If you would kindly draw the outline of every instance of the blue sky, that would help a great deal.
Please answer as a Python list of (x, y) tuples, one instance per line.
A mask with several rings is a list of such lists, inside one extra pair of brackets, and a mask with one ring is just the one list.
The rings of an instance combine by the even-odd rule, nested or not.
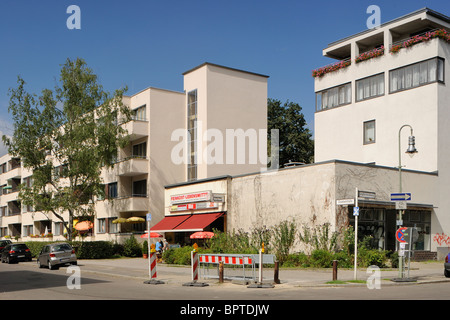
[[(231, 67), (269, 75), (268, 86), (268, 97), (284, 101), (289, 100), (300, 104), (310, 128), (314, 129), (314, 82), (310, 71), (334, 61), (322, 56), (322, 49), (332, 42), (367, 29), (366, 22), (370, 15), (365, 12), (370, 4), (380, 6), (382, 23), (425, 7), (450, 15), (450, 6), (446, 0), (425, 1), (419, 0), (372, 1), (358, 0), (349, 1), (241, 0), (175, 0), (159, 1), (71, 0), (43, 1), (21, 0), (0, 0), (0, 131), (9, 134), (12, 127), (11, 118), (8, 112), (8, 88), (16, 86), (17, 76), (22, 76), (27, 83), (27, 91), (38, 94), (45, 88), (54, 89), (61, 65), (68, 58), (82, 57), (98, 76), (107, 92), (128, 85), (130, 95), (150, 86), (179, 91), (184, 90), (182, 73), (206, 61)], [(66, 13), (67, 7), (74, 4), (81, 8), (81, 30), (69, 30), (65, 24), (70, 15)]]

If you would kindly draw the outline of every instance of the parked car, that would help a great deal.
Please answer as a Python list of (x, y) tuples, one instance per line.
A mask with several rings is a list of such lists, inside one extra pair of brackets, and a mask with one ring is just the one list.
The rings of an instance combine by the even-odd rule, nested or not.
[(448, 278), (450, 277), (450, 253), (445, 257), (444, 270), (444, 276)]
[(42, 268), (46, 266), (51, 270), (59, 268), (61, 266), (68, 264), (77, 265), (77, 260), (75, 252), (71, 246), (67, 243), (53, 243), (43, 247), (40, 253), (37, 258), (38, 267)]
[(1, 262), (4, 263), (9, 263), (21, 261), (31, 261), (32, 259), (31, 252), (27, 245), (14, 243), (14, 244), (10, 243), (5, 246), (1, 254)]
[(0, 253), (2, 252), (5, 246), (12, 243), (12, 241), (10, 240), (0, 240)]

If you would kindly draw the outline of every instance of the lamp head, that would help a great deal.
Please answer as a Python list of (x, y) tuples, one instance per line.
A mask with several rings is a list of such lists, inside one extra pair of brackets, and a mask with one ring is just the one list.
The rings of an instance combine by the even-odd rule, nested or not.
[(415, 147), (415, 137), (413, 136), (409, 136), (409, 139), (408, 148), (406, 152), (408, 154), (412, 157), (414, 154), (418, 152), (416, 148)]

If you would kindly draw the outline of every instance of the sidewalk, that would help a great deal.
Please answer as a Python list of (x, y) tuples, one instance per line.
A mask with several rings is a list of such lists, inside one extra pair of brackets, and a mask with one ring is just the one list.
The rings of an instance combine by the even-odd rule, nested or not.
[[(363, 280), (358, 283), (348, 282), (344, 284), (327, 284), (327, 282), (332, 281), (333, 273), (332, 269), (287, 269), (281, 268), (279, 271), (279, 278), (281, 283), (276, 285), (278, 287), (299, 287), (342, 286), (366, 286), (365, 282), (373, 273), (369, 272), (365, 269), (357, 269), (356, 280)], [(78, 264), (81, 268), (82, 272), (91, 272), (99, 274), (104, 274), (121, 277), (128, 277), (144, 281), (149, 279), (149, 268), (147, 259), (139, 258), (128, 258), (124, 259), (86, 260), (79, 260)], [(381, 285), (397, 285), (416, 284), (436, 282), (450, 282), (450, 278), (445, 278), (443, 274), (443, 262), (411, 262), (411, 267), (408, 278), (408, 270), (404, 277), (415, 281), (401, 282), (391, 280), (399, 277), (398, 269), (381, 269)], [(189, 266), (167, 265), (162, 263), (157, 265), (157, 279), (164, 281), (165, 284), (175, 284), (180, 285), (184, 283), (191, 282), (191, 269)], [(337, 280), (346, 281), (354, 280), (354, 269), (338, 269)], [(273, 269), (264, 268), (263, 272), (264, 282), (272, 282), (274, 274)], [(211, 285), (218, 285), (218, 280), (209, 278), (203, 279), (199, 275), (199, 282), (205, 282)], [(226, 280), (225, 283), (232, 283)]]

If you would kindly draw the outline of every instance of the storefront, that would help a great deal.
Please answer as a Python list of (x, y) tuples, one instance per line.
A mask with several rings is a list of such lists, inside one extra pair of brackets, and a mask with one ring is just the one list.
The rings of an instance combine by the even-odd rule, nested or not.
[[(358, 238), (360, 241), (367, 237), (370, 237), (369, 245), (374, 248), (385, 250), (395, 251), (397, 242), (395, 234), (398, 227), (396, 222), (398, 218), (398, 211), (390, 205), (381, 206), (377, 206), (362, 204), (359, 211), (358, 226)], [(411, 206), (411, 208), (404, 211), (402, 217), (403, 227), (413, 227), (417, 228), (419, 238), (413, 245), (413, 250), (418, 251), (431, 251), (431, 217), (432, 213), (431, 208), (426, 208), (426, 206)], [(349, 224), (354, 227), (355, 223), (355, 218), (353, 215), (353, 207), (349, 206), (348, 212)]]
[(207, 231), (212, 232), (213, 230), (226, 231), (227, 219), (226, 200), (228, 181), (227, 177), (222, 179), (214, 179), (214, 181), (204, 180), (173, 185), (166, 186), (165, 209), (165, 217), (155, 225), (151, 227), (151, 230), (159, 233), (164, 233), (165, 237), (170, 244), (192, 244), (190, 236), (197, 232)]

